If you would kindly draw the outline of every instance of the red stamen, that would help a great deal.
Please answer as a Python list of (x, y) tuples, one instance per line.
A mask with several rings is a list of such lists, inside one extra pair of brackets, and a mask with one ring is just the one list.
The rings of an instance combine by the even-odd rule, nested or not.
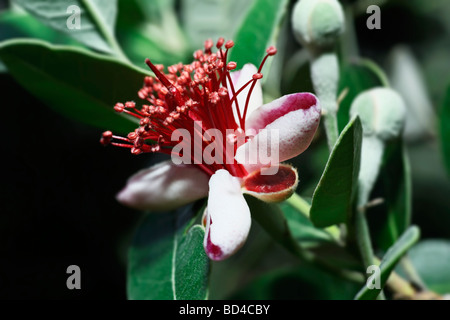
[(217, 42), (216, 45), (217, 49), (220, 49), (223, 45), (225, 41), (223, 37), (220, 37)]
[[(241, 88), (235, 88), (229, 72), (237, 68), (236, 62), (227, 62), (228, 51), (234, 46), (234, 42), (230, 40), (226, 42), (223, 38), (219, 38), (216, 44), (217, 52), (213, 54), (214, 43), (210, 40), (205, 41), (204, 51), (199, 50), (194, 53), (194, 60), (190, 65), (176, 64), (168, 67), (166, 75), (163, 65), (155, 65), (148, 59), (144, 60), (156, 77), (145, 77), (143, 86), (138, 92), (138, 97), (148, 102), (138, 108), (135, 102), (117, 103), (114, 107), (115, 111), (128, 114), (139, 119), (139, 127), (125, 137), (115, 136), (109, 131), (104, 132), (100, 140), (103, 145), (112, 145), (130, 149), (133, 154), (138, 154), (152, 152), (164, 153), (169, 155), (174, 154), (173, 148), (180, 143), (187, 148), (194, 148), (191, 157), (192, 162), (209, 175), (220, 169), (227, 169), (233, 176), (243, 177), (248, 174), (244, 166), (234, 161), (234, 156), (237, 149), (236, 141), (227, 142), (226, 135), (226, 129), (243, 131), (250, 97), (257, 80), (262, 78), (261, 70), (268, 56), (276, 54), (276, 50), (273, 46), (267, 50), (267, 54), (263, 60), (257, 73)], [(224, 162), (208, 164), (202, 159), (198, 159), (198, 150), (203, 151), (207, 146), (220, 141), (206, 134), (208, 129), (218, 129), (223, 135), (223, 155), (218, 155)], [(187, 130), (191, 136), (191, 142), (177, 141), (172, 141), (171, 137), (174, 131), (179, 129)], [(243, 116), (240, 110), (237, 97), (251, 84), (247, 97)], [(227, 148), (227, 143), (235, 143), (231, 149)], [(235, 120), (233, 108), (236, 108), (237, 118)], [(226, 159), (233, 159), (233, 163), (226, 163)], [(201, 121), (202, 125), (198, 126), (194, 121)]]

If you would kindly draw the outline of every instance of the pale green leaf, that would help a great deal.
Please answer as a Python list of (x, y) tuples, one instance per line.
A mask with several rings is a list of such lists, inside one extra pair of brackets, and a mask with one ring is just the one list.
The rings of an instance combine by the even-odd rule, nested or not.
[(205, 229), (199, 225), (192, 225), (195, 216), (192, 205), (173, 212), (157, 214), (148, 214), (138, 229), (129, 252), (128, 261), (128, 279), (127, 288), (129, 300), (192, 300), (206, 299), (208, 294), (209, 259), (204, 251), (203, 244)]
[(349, 221), (352, 210), (353, 202), (357, 188), (357, 180), (359, 171), (361, 151), (362, 129), (360, 120), (356, 116), (347, 126), (342, 132), (337, 142), (332, 151), (325, 169), (314, 193), (310, 213), (311, 221), (318, 227), (326, 227), (340, 223), (345, 223)]
[[(19, 5), (44, 24), (49, 26), (74, 38), (87, 46), (100, 51), (110, 53), (113, 51), (111, 47), (111, 41), (114, 37), (114, 31), (117, 12), (117, 0), (73, 0), (69, 1), (65, 0), (13, 0), (14, 3)], [(80, 10), (80, 16), (81, 22), (80, 29), (72, 29), (68, 28), (68, 21), (71, 22), (71, 16), (75, 13), (67, 8), (73, 5), (77, 6)]]
[(53, 109), (70, 118), (98, 127), (122, 133), (127, 133), (137, 128), (137, 121), (128, 116), (116, 113), (113, 109), (115, 103), (133, 100), (137, 98), (137, 92), (142, 86), (144, 78), (148, 73), (104, 55), (95, 54), (79, 48), (51, 45), (43, 41), (33, 40), (13, 40), (0, 43), (0, 59), (4, 62), (12, 76), (25, 88)]

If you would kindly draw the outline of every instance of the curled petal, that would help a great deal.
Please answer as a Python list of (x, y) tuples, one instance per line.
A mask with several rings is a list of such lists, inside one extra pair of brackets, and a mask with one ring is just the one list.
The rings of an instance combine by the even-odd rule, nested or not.
[(266, 202), (278, 202), (283, 201), (290, 197), (294, 193), (298, 183), (298, 174), (296, 169), (289, 165), (284, 164), (280, 164), (277, 169), (276, 173), (272, 175), (267, 175), (261, 174), (261, 170), (257, 170), (245, 177), (243, 185), (243, 192), (251, 195)]
[(202, 198), (206, 196), (208, 192), (208, 176), (193, 165), (176, 165), (169, 161), (165, 161), (150, 168), (139, 171), (129, 179), (124, 189), (116, 196), (117, 200), (123, 204), (139, 210), (150, 210), (159, 211), (170, 210)]
[[(246, 121), (246, 131), (253, 131), (256, 135), (246, 143), (239, 147), (237, 150), (235, 158), (239, 163), (244, 164), (249, 171), (253, 171), (269, 163), (267, 159), (265, 164), (261, 162), (261, 153), (270, 157), (270, 164), (274, 164), (280, 162), (290, 159), (302, 153), (310, 144), (314, 136), (319, 124), (321, 115), (321, 108), (318, 100), (313, 94), (307, 93), (298, 93), (296, 94), (286, 95), (263, 106), (254, 111)], [(249, 161), (255, 154), (259, 154), (257, 161)]]
[(204, 242), (204, 247), (207, 254), (212, 260), (224, 260), (233, 254), (242, 247), (246, 240), (251, 226), (251, 217), (249, 208), (242, 193), (239, 179), (230, 175), (228, 171), (221, 169), (216, 172), (210, 179), (209, 184), (210, 188), (209, 192), (206, 219), (206, 232)]
[[(245, 64), (241, 70), (237, 71), (231, 73), (231, 77), (235, 90), (237, 91), (250, 80), (251, 80), (254, 74), (258, 72), (257, 68), (252, 64)], [(258, 108), (263, 105), (263, 98), (262, 89), (260, 81), (257, 81), (252, 91), (247, 110), (246, 117), (247, 119), (251, 113)], [(239, 106), (241, 116), (243, 116), (246, 102), (251, 85), (250, 83), (239, 95), (237, 99)], [(239, 123), (238, 117), (235, 105), (233, 102), (233, 113), (235, 117), (237, 123)], [(232, 93), (230, 92), (230, 97), (232, 97)]]

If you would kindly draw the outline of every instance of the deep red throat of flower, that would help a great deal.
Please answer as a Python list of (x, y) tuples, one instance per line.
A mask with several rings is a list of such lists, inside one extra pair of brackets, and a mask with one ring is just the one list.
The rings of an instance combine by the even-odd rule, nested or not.
[[(202, 160), (194, 159), (195, 152), (192, 152), (192, 162), (211, 177), (219, 169), (225, 169), (235, 177), (244, 177), (249, 174), (242, 164), (238, 163), (234, 158), (238, 145), (236, 138), (227, 136), (227, 128), (235, 131), (245, 133), (245, 121), (250, 98), (257, 81), (263, 77), (261, 70), (268, 57), (275, 55), (277, 51), (275, 47), (270, 47), (258, 70), (246, 84), (239, 88), (234, 87), (230, 71), (235, 70), (237, 66), (235, 62), (227, 62), (228, 51), (235, 45), (231, 40), (226, 42), (221, 37), (216, 44), (217, 52), (212, 52), (213, 44), (211, 40), (206, 41), (204, 51), (199, 50), (194, 53), (194, 61), (186, 66), (181, 63), (167, 67), (168, 73), (164, 73), (164, 65), (155, 65), (147, 58), (146, 63), (154, 73), (156, 77), (146, 77), (142, 88), (138, 93), (139, 98), (148, 101), (139, 109), (134, 102), (117, 103), (114, 108), (117, 112), (123, 112), (140, 120), (139, 127), (125, 137), (113, 135), (111, 131), (104, 132), (100, 142), (105, 145), (110, 144), (122, 147), (130, 148), (133, 154), (138, 154), (150, 152), (159, 152), (172, 155), (173, 149), (179, 142), (171, 139), (173, 131), (180, 129), (186, 129), (190, 133), (192, 144), (196, 141), (202, 141), (201, 146), (192, 146), (192, 150), (196, 147), (203, 150), (210, 144), (214, 142), (203, 138), (203, 132), (209, 129), (218, 129), (226, 139), (223, 139), (223, 150), (227, 150), (225, 143), (235, 143), (231, 163), (226, 158), (226, 154), (222, 155), (222, 162), (209, 164)], [(244, 108), (240, 108), (237, 97), (250, 85)], [(202, 126), (200, 130), (194, 123), (201, 120)], [(249, 138), (245, 137), (243, 143)]]

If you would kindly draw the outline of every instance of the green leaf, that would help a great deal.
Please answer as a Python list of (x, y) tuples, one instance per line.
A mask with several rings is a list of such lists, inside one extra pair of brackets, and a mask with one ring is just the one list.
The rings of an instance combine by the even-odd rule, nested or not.
[[(51, 1), (43, 0), (13, 0), (13, 3), (20, 5), (37, 19), (43, 23), (53, 28), (70, 36), (89, 47), (104, 52), (110, 53), (113, 51), (111, 45), (114, 40), (114, 31), (117, 12), (117, 0), (55, 0)], [(74, 13), (68, 9), (71, 5), (75, 5), (80, 9), (81, 29), (69, 29), (67, 25), (68, 21), (71, 22), (70, 18)]]
[(331, 233), (320, 228), (316, 228), (306, 215), (300, 212), (288, 202), (284, 202), (278, 205), (283, 213), (288, 227), (290, 236), (294, 239), (301, 248), (315, 253), (316, 257), (335, 267), (348, 270), (360, 271), (360, 262), (349, 253), (348, 253), (344, 247), (337, 243)]
[(285, 202), (279, 205), (284, 214), (290, 231), (295, 240), (304, 248), (308, 248), (317, 246), (317, 245), (329, 242), (333, 242), (332, 236), (327, 232), (322, 229), (316, 228), (308, 218), (290, 205)]
[(418, 240), (420, 236), (420, 232), (419, 228), (415, 226), (412, 226), (407, 229), (393, 246), (387, 251), (380, 264), (380, 287), (378, 290), (377, 288), (369, 289), (366, 284), (358, 293), (354, 299), (361, 300), (375, 300), (385, 285), (391, 273), (399, 261), (403, 256)]
[[(154, 0), (150, 1), (146, 0), (134, 0), (137, 4), (147, 20), (153, 23), (162, 24), (165, 12), (173, 11), (175, 7), (175, 0)], [(130, 0), (126, 0), (126, 2), (130, 2)]]
[(335, 242), (331, 235), (324, 231), (317, 229), (299, 212), (286, 203), (281, 205), (273, 204), (268, 204), (250, 196), (246, 196), (246, 200), (250, 208), (253, 219), (277, 242), (290, 252), (290, 253), (304, 261), (314, 261), (320, 263), (324, 268), (331, 269), (336, 272), (342, 272), (348, 275), (348, 271), (360, 270), (360, 265), (359, 261), (345, 250), (342, 246)]
[(208, 282), (209, 262), (203, 247), (203, 242), (205, 231), (201, 225), (192, 225), (195, 216), (192, 205), (174, 212), (157, 214), (148, 214), (138, 229), (129, 252), (128, 262), (128, 277), (127, 290), (129, 299), (136, 300), (193, 300), (206, 299), (208, 294), (207, 286)]
[(441, 141), (443, 153), (444, 160), (449, 174), (450, 174), (450, 85), (447, 89), (445, 98), (441, 109), (440, 116), (440, 123)]
[(252, 216), (261, 226), (275, 241), (279, 243), (292, 253), (297, 256), (302, 249), (292, 234), (287, 221), (282, 211), (278, 205), (266, 203), (251, 196), (246, 195), (245, 197), (251, 211)]
[(179, 20), (176, 15), (175, 10), (175, 5), (173, 0), (121, 0), (119, 3), (119, 9), (117, 21), (117, 33), (119, 41), (124, 51), (133, 63), (140, 66), (145, 66), (144, 60), (148, 58), (157, 64), (172, 65), (181, 62), (192, 62), (192, 52), (188, 45), (185, 35), (179, 25)]
[(174, 48), (170, 46), (161, 44), (161, 42), (152, 38), (145, 26), (135, 26), (128, 24), (121, 26), (118, 36), (123, 49), (132, 62), (136, 65), (146, 67), (144, 59), (149, 58), (153, 63), (166, 65), (166, 66), (175, 64), (179, 62), (192, 62), (192, 54), (187, 54), (185, 47)]
[(205, 40), (210, 39), (215, 41), (220, 37), (227, 39), (233, 39), (236, 31), (248, 11), (254, 0), (249, 0), (245, 1), (239, 0), (181, 0), (181, 17), (183, 22), (183, 26), (191, 43), (194, 48), (202, 48)]
[(403, 141), (400, 138), (387, 144), (385, 150), (383, 164), (380, 173), (384, 188), (383, 198), (387, 207), (387, 216), (380, 232), (380, 247), (385, 250), (394, 244), (402, 233), (407, 229), (411, 221), (412, 192), (411, 171), (409, 160)]
[(449, 270), (450, 262), (450, 241), (446, 240), (426, 240), (420, 242), (409, 251), (408, 256), (416, 270), (429, 289), (439, 294), (446, 294), (450, 293), (450, 274)]
[(342, 132), (337, 142), (332, 151), (324, 171), (318, 185), (315, 190), (313, 197), (310, 213), (311, 220), (316, 227), (326, 227), (340, 223), (348, 222), (358, 184), (358, 176), (360, 164), (362, 133), (361, 123), (358, 117), (355, 117)]
[[(267, 48), (275, 43), (282, 20), (286, 12), (288, 1), (284, 0), (272, 1), (274, 0), (254, 0), (253, 6), (249, 10), (247, 14), (235, 35), (235, 47), (233, 47), (229, 60), (237, 62), (238, 68), (242, 68), (243, 64), (250, 63), (259, 66), (266, 53)], [(264, 67), (268, 71), (270, 62)]]
[[(343, 247), (337, 244), (331, 235), (324, 230), (315, 228), (307, 218), (287, 203), (279, 204), (269, 204), (261, 201), (250, 196), (245, 197), (252, 213), (252, 217), (272, 238), (295, 256), (305, 260), (309, 260), (317, 258), (327, 262), (328, 266), (337, 266), (343, 269), (352, 270), (359, 270), (360, 266), (359, 261), (345, 251)], [(315, 252), (315, 258), (306, 250)]]
[(342, 131), (349, 121), (349, 113), (351, 105), (356, 96), (366, 90), (372, 88), (386, 85), (387, 83), (386, 77), (382, 71), (372, 62), (370, 60), (362, 59), (343, 66), (341, 72), (338, 92), (343, 92), (344, 90), (348, 90), (344, 98), (340, 103), (338, 113), (338, 127), (340, 132)]
[(51, 42), (56, 44), (81, 45), (73, 39), (58, 32), (51, 28), (44, 25), (27, 13), (23, 11), (6, 10), (0, 13), (0, 41), (15, 38), (25, 38), (23, 37), (37, 38)]
[(138, 69), (120, 62), (113, 58), (91, 53), (85, 50), (71, 47), (51, 45), (45, 42), (36, 40), (13, 40), (0, 43), (0, 58), (5, 64), (13, 76), (21, 85), (56, 111), (70, 118), (98, 127), (124, 133), (134, 130), (136, 126), (136, 122), (127, 116), (114, 112), (113, 107), (115, 103), (132, 100), (137, 96), (137, 92), (141, 87), (146, 73)]

